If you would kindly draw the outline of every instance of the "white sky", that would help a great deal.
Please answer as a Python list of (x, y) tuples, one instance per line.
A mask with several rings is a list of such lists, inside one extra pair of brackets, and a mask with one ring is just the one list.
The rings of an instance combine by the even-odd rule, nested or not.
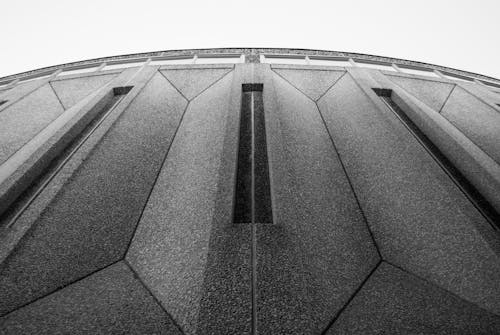
[(174, 49), (224, 47), (282, 47), (320, 49), (365, 53), (421, 61), (479, 73), (500, 78), (500, 0), (437, 0), (321, 1), (317, 0), (287, 1), (216, 1), (157, 1), (147, 0), (137, 1), (119, 0), (98, 1), (92, 0), (76, 1), (48, 0), (44, 1), (4, 0), (1, 6), (0, 35), (1, 44), (0, 61), (0, 77), (37, 68), (93, 58), (123, 54)]

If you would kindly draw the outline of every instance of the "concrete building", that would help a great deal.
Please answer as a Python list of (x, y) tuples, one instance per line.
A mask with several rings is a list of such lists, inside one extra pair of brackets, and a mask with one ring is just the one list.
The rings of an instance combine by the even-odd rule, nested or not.
[(171, 51), (104, 58), (51, 67), (0, 79), (0, 334), (331, 334), (500, 334), (500, 80), (440, 66), (383, 57), (330, 51), (279, 49), (212, 49)]

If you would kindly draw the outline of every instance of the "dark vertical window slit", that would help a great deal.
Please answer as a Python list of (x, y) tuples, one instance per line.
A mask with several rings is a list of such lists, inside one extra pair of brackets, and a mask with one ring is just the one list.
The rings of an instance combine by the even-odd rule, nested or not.
[(272, 212), (268, 163), (265, 124), (265, 117), (262, 94), (263, 92), (263, 84), (243, 84), (242, 89), (242, 95), (238, 157), (237, 167), (234, 218), (234, 223), (272, 223)]
[(392, 90), (388, 89), (373, 88), (374, 91), (396, 115), (406, 127), (415, 137), (429, 153), (433, 158), (447, 174), (492, 226), (497, 229), (500, 229), (500, 215), (495, 209), (474, 186), (454, 165), (440, 150), (418, 127), (407, 115), (404, 111), (392, 98)]

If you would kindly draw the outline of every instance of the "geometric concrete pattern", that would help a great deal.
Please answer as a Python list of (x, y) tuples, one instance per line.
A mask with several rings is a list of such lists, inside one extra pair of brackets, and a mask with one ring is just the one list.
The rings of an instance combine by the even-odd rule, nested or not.
[(328, 89), (332, 87), (338, 79), (344, 75), (346, 71), (321, 69), (310, 70), (299, 68), (277, 66), (273, 66), (274, 71), (299, 89), (310, 98), (315, 101), (319, 99), (322, 95), (326, 93)]
[[(405, 106), (425, 106), (417, 111), (446, 126), (438, 129), (462, 136), (460, 157), (473, 160), (494, 178), (500, 178), (500, 113), (477, 93), (486, 88), (401, 73), (385, 74), (376, 70), (244, 63), (238, 64), (145, 66), (95, 75), (72, 75), (62, 79), (38, 79), (1, 92), (12, 104), (0, 110), (0, 197), (13, 190), (4, 186), (14, 177), (21, 179), (13, 188), (28, 184), (0, 217), (0, 334), (457, 334), (500, 334), (500, 233), (429, 152), (404, 122), (372, 89), (400, 90)], [(267, 154), (266, 171), (269, 187), (272, 222), (234, 223), (235, 199), (240, 183), (238, 153), (244, 149), (242, 83), (263, 84), (262, 91), (252, 86), (252, 104), (261, 91), (264, 123), (251, 126), (252, 139), (265, 135), (265, 141), (252, 141), (252, 159), (262, 168), (262, 155)], [(439, 148), (454, 162), (456, 153), (445, 145)], [(39, 137), (49, 126), (56, 129), (50, 137)], [(431, 139), (438, 127), (421, 130)], [(19, 168), (11, 175), (6, 172), (16, 163)], [(71, 122), (85, 123), (77, 132)], [(252, 184), (262, 177), (256, 172)], [(251, 113), (259, 111), (256, 103)]]
[(17, 103), (8, 107), (0, 113), (0, 164), (3, 163), (13, 154), (44, 128), (52, 121), (65, 111), (48, 83), (28, 95)]
[(416, 97), (435, 111), (440, 112), (456, 85), (436, 80), (426, 79), (420, 79), (410, 78), (394, 75), (388, 75), (387, 77), (393, 82)]
[(117, 75), (115, 74), (108, 74), (106, 75), (88, 76), (81, 78), (64, 79), (51, 81), (50, 83), (65, 109), (67, 109), (71, 107), (88, 95), (107, 83)]

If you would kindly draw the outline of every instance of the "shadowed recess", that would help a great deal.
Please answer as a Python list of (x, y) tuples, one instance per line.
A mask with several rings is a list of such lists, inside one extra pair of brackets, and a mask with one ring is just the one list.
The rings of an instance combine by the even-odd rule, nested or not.
[(0, 314), (3, 314), (84, 276), (121, 258), (124, 254), (165, 155), (186, 104), (185, 100), (158, 72), (120, 117), (40, 216), (2, 265), (0, 271)]
[(265, 118), (262, 99), (263, 89), (263, 84), (243, 84), (242, 89), (242, 97), (240, 119), (240, 132), (235, 199), (234, 223), (272, 223), (272, 211), (268, 165), (265, 126)]

